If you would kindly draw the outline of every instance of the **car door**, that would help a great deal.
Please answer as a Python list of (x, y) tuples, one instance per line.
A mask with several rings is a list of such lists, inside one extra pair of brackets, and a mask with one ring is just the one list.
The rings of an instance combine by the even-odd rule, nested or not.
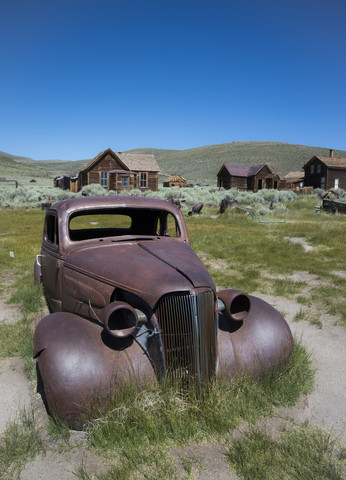
[(59, 242), (58, 217), (55, 212), (48, 212), (46, 216), (41, 254), (41, 266), (43, 286), (47, 301), (51, 311), (62, 311), (61, 279), (61, 273), (62, 263)]

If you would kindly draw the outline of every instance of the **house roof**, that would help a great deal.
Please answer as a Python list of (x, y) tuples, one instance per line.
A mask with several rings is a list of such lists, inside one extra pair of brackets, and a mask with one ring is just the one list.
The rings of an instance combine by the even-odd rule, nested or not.
[(320, 160), (323, 163), (328, 167), (332, 168), (345, 169), (346, 169), (346, 158), (341, 157), (321, 156), (315, 156), (309, 160), (304, 166), (303, 168), (307, 167), (310, 163), (312, 161), (316, 159)]
[(186, 182), (186, 179), (183, 177), (179, 175), (171, 175), (173, 176), (169, 176), (165, 181), (166, 182), (177, 181), (181, 180)]
[(279, 177), (277, 178), (281, 179), (281, 175), (280, 172), (273, 172), (265, 177), (267, 178), (265, 179), (271, 179), (275, 177)]
[(120, 152), (115, 153), (120, 159), (130, 170), (141, 171), (152, 171), (159, 172), (160, 168), (153, 154), (126, 153)]
[(114, 159), (119, 160), (123, 165), (124, 169), (128, 168), (129, 170), (140, 171), (152, 171), (159, 172), (160, 170), (159, 166), (153, 154), (126, 153), (120, 152), (114, 152), (109, 148), (102, 152), (101, 152), (85, 166), (80, 171), (88, 170), (98, 163), (99, 160), (108, 153), (112, 155)]
[(269, 168), (266, 164), (262, 164), (253, 166), (237, 165), (228, 164), (224, 164), (223, 167), (225, 167), (231, 176), (244, 177), (248, 177), (256, 175), (263, 167), (267, 166), (267, 168), (271, 171)]
[(299, 178), (304, 178), (304, 172), (302, 171), (292, 171), (294, 172), (289, 172), (284, 178), (288, 180), (290, 179)]

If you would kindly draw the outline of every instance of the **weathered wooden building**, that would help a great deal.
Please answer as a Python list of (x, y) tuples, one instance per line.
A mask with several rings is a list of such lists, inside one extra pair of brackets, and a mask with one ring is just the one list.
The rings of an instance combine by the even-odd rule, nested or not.
[(283, 180), (283, 177), (280, 172), (274, 171), (266, 177), (265, 182), (265, 187), (268, 189), (281, 189), (284, 183)]
[(77, 180), (78, 176), (74, 173), (75, 174), (60, 175), (62, 176), (55, 177), (53, 183), (54, 183), (54, 187), (56, 187), (60, 188), (64, 190), (70, 190), (71, 188), (71, 179)]
[(186, 179), (179, 175), (173, 175), (175, 176), (171, 176), (164, 181), (163, 184), (164, 187), (170, 187), (175, 186), (182, 187), (186, 187), (187, 183)]
[(331, 148), (329, 157), (327, 156), (313, 156), (304, 166), (304, 186), (311, 186), (315, 188), (329, 189), (338, 188), (346, 189), (346, 158), (338, 157), (334, 157), (334, 150)]
[(283, 189), (288, 190), (293, 190), (297, 188), (302, 188), (304, 184), (304, 172), (302, 171), (292, 171), (294, 172), (290, 172), (286, 175), (284, 177)]
[(218, 186), (227, 189), (235, 188), (241, 191), (251, 191), (256, 192), (264, 188), (279, 188), (280, 174), (277, 172), (272, 172), (268, 165), (264, 164), (251, 166), (224, 164), (221, 168), (217, 175), (218, 181)]
[(81, 190), (84, 186), (92, 184), (98, 184), (109, 190), (113, 190), (117, 192), (129, 190), (136, 188), (143, 191), (150, 190), (156, 191), (158, 188), (158, 175), (160, 170), (154, 155), (150, 154), (125, 153), (121, 152), (113, 152), (110, 148), (100, 153), (83, 168), (79, 171), (77, 185), (72, 185), (71, 190), (76, 191)]

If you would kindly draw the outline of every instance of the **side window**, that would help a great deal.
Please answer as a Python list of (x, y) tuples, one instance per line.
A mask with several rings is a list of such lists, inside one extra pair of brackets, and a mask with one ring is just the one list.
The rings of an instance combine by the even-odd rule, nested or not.
[(47, 241), (57, 245), (59, 244), (58, 227), (58, 220), (56, 216), (54, 215), (48, 215), (46, 221), (46, 234), (45, 236)]
[(100, 174), (100, 182), (101, 186), (106, 187), (107, 187), (108, 184), (107, 173), (106, 171), (101, 171)]
[(177, 222), (175, 218), (172, 214), (168, 214), (167, 217), (167, 235), (171, 237), (180, 237), (180, 231)]
[(321, 165), (319, 162), (317, 165), (317, 171), (316, 169), (317, 173), (321, 173)]
[(180, 230), (177, 222), (175, 217), (172, 214), (168, 213), (165, 215), (161, 216), (158, 220), (157, 230), (157, 234), (161, 236), (166, 236), (178, 238), (180, 237)]
[(140, 188), (147, 188), (147, 173), (141, 172), (140, 175)]
[(311, 165), (310, 166), (310, 174), (314, 174), (314, 164), (313, 164)]

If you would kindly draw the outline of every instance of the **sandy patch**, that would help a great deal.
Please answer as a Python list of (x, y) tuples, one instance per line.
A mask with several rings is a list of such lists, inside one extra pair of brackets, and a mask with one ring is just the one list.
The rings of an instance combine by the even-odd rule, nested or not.
[(311, 413), (311, 421), (317, 425), (328, 430), (333, 429), (336, 434), (346, 440), (346, 390), (345, 359), (346, 329), (341, 327), (324, 325), (322, 329), (303, 321), (294, 323), (293, 318), (303, 306), (293, 301), (265, 295), (258, 295), (279, 310), (286, 312), (286, 318), (294, 335), (305, 345), (311, 353), (316, 371), (316, 379), (313, 392), (308, 397), (308, 406)]
[(22, 316), (22, 314), (19, 306), (17, 305), (6, 304), (0, 303), (0, 323), (11, 324), (13, 324), (17, 322)]
[(22, 314), (19, 306), (14, 304), (8, 304), (6, 303), (10, 298), (13, 292), (13, 288), (11, 288), (12, 283), (13, 284), (17, 277), (14, 276), (12, 272), (8, 270), (1, 271), (1, 283), (0, 306), (0, 323), (4, 323), (11, 324), (16, 323), (22, 316)]
[(346, 279), (346, 271), (332, 271), (331, 273), (334, 275), (344, 279)]
[(219, 480), (240, 480), (236, 473), (232, 472), (228, 463), (225, 453), (227, 448), (227, 444), (212, 442), (199, 442), (201, 443), (191, 442), (187, 447), (176, 447), (172, 449), (170, 453), (173, 460), (175, 460), (178, 476), (178, 478), (186, 478), (187, 473), (182, 460), (188, 458), (191, 462), (191, 472), (192, 478), (200, 480), (208, 480), (212, 479)]
[(78, 471), (82, 468), (89, 473), (93, 472), (99, 475), (105, 474), (109, 467), (108, 462), (101, 459), (87, 450), (82, 448), (74, 448), (69, 451), (61, 453), (58, 450), (57, 444), (55, 448), (48, 450), (46, 455), (39, 455), (32, 461), (26, 464), (20, 475), (20, 480), (76, 480)]
[(314, 247), (308, 245), (304, 238), (300, 237), (283, 237), (286, 238), (284, 239), (296, 244), (302, 245), (305, 251), (309, 252), (314, 250)]
[(31, 398), (29, 384), (24, 372), (22, 359), (17, 357), (15, 358), (10, 358), (0, 361), (0, 414), (0, 434), (5, 430), (7, 422), (15, 420), (19, 412), (23, 409), (29, 409), (31, 406)]
[(320, 279), (317, 275), (311, 274), (308, 272), (301, 271), (297, 271), (292, 274), (288, 275), (277, 274), (273, 274), (264, 271), (260, 274), (265, 278), (283, 280), (289, 280), (293, 282), (301, 282), (306, 283), (311, 286), (330, 286), (330, 283)]

